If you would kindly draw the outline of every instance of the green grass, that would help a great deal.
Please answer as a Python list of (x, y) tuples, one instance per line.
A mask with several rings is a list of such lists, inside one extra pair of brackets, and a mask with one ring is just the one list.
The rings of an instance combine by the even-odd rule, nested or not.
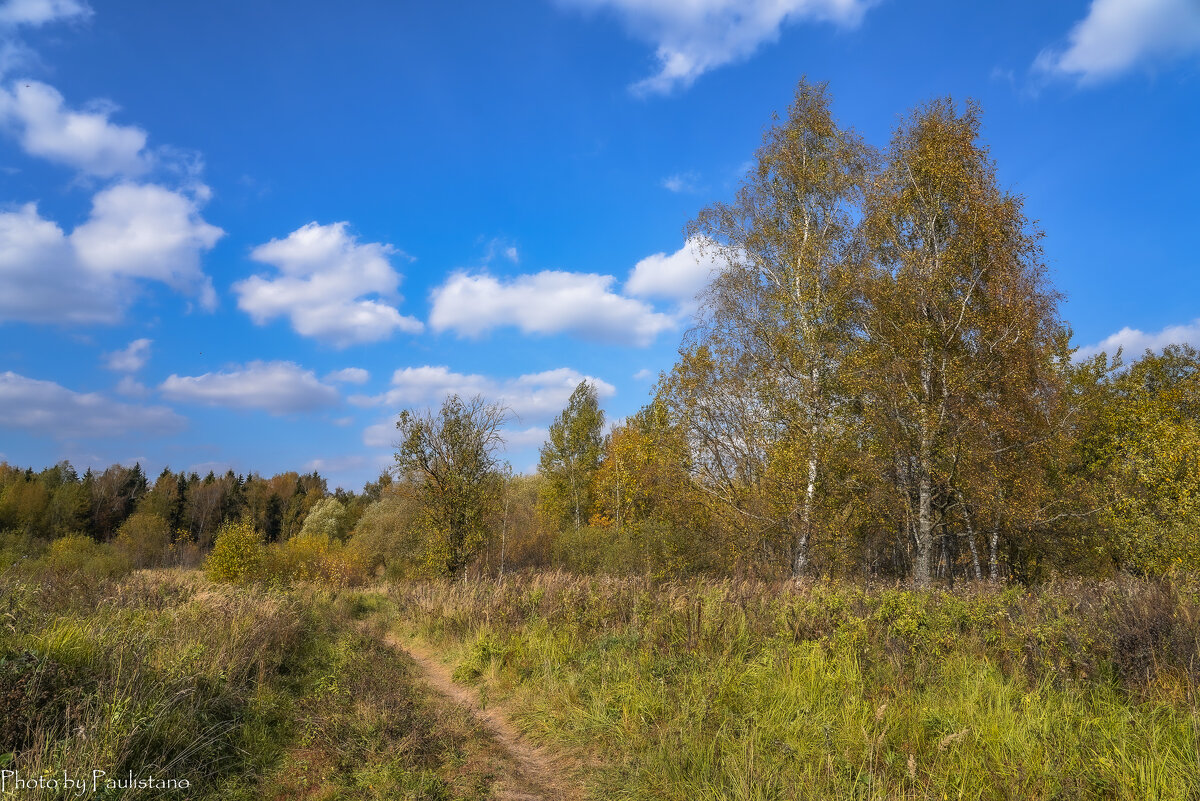
[(388, 612), (378, 596), (337, 595), (307, 586), (286, 590), (210, 584), (198, 572), (152, 571), (107, 581), (91, 573), (10, 569), (0, 575), (0, 612), (6, 624), (0, 631), (0, 763), (24, 776), (87, 776), (99, 769), (111, 777), (150, 776), (189, 781), (189, 789), (98, 792), (79, 795), (48, 790), (18, 791), (20, 798), (289, 799), (487, 799), (492, 791), (486, 739), (469, 718), (429, 699), (414, 681), (413, 668), (357, 620), (369, 614), (384, 621)]
[(474, 682), (518, 710), (519, 723), (537, 739), (586, 755), (597, 768), (591, 790), (595, 798), (638, 799), (1177, 799), (1200, 799), (1200, 728), (1196, 693), (1200, 670), (1200, 619), (1194, 591), (1135, 582), (1062, 584), (1032, 595), (1015, 589), (925, 593), (822, 584), (805, 587), (700, 581), (662, 584), (543, 575), (496, 584), (406, 583), (391, 588), (404, 631), (453, 654), (459, 680)]

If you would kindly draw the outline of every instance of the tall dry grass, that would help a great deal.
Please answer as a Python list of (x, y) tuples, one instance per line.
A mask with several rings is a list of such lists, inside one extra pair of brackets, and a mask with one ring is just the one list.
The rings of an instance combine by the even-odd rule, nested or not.
[(1131, 580), (1056, 583), (1034, 593), (1015, 588), (978, 587), (951, 592), (819, 583), (803, 585), (701, 580), (657, 584), (643, 580), (540, 574), (491, 583), (396, 583), (388, 590), (406, 630), (455, 654), (459, 680), (483, 684), (489, 697), (506, 697), (521, 710), (521, 724), (538, 738), (590, 754), (600, 766), (597, 797), (670, 799), (931, 798), (1005, 799), (1195, 799), (1200, 797), (1200, 733), (1200, 606), (1195, 586)]

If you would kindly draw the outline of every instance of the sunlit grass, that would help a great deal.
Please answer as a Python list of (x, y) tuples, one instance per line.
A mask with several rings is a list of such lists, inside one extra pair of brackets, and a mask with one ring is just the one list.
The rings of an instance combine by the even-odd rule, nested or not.
[[(866, 799), (1194, 799), (1200, 796), (1200, 726), (1196, 710), (1196, 652), (1195, 600), (1182, 590), (1129, 584), (1058, 586), (1036, 596), (1015, 590), (947, 594), (818, 585), (804, 589), (721, 581), (664, 584), (542, 576), (495, 584), (404, 584), (391, 588), (406, 631), (452, 653), (460, 680), (479, 683), (517, 709), (520, 722), (535, 738), (593, 756), (597, 769), (596, 798), (727, 799), (861, 798)], [(1164, 619), (1177, 621), (1142, 653), (1134, 627), (1159, 626)]]

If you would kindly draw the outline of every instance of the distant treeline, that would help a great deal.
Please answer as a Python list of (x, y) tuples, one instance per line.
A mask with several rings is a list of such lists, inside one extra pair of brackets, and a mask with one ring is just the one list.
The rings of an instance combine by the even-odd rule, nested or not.
[(321, 500), (333, 497), (345, 507), (347, 528), (352, 527), (368, 502), (379, 497), (380, 484), (368, 483), (361, 495), (339, 489), (330, 494), (326, 479), (316, 473), (283, 472), (266, 479), (258, 474), (238, 475), (231, 470), (222, 475), (164, 471), (151, 483), (138, 463), (130, 467), (115, 464), (100, 472), (89, 469), (81, 476), (69, 462), (65, 461), (37, 472), (0, 462), (0, 532), (46, 541), (82, 534), (101, 542), (111, 541), (134, 514), (152, 515), (169, 529), (175, 539), (183, 539), (207, 549), (218, 531), (225, 522), (248, 519), (268, 542), (287, 539), (298, 533), (312, 508)]

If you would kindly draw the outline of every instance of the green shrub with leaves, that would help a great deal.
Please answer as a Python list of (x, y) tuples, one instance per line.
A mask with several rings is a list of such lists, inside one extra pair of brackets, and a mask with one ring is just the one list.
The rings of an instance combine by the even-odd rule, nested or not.
[(419, 501), (407, 494), (391, 491), (365, 509), (346, 545), (366, 571), (373, 573), (383, 568), (390, 578), (403, 578), (413, 573), (421, 558), (422, 544), (418, 523)]
[(317, 501), (308, 514), (300, 531), (300, 535), (323, 535), (329, 538), (344, 541), (349, 533), (350, 516), (344, 503), (335, 498), (331, 497)]
[(64, 574), (80, 572), (100, 577), (117, 577), (130, 571), (131, 563), (125, 555), (109, 544), (98, 543), (87, 536), (79, 535), (70, 535), (53, 540), (37, 565), (52, 572)]
[(367, 571), (358, 555), (339, 540), (323, 533), (303, 532), (296, 537), (269, 547), (267, 554), (265, 578), (287, 584), (296, 581), (311, 581), (336, 587), (360, 583), (365, 579)]
[(266, 562), (266, 550), (262, 536), (248, 520), (225, 523), (219, 530), (212, 550), (204, 564), (205, 571), (211, 580), (229, 582), (245, 582), (264, 577)]
[(115, 543), (118, 549), (125, 553), (135, 567), (143, 568), (163, 565), (169, 557), (172, 537), (169, 522), (159, 515), (151, 512), (136, 512), (119, 527)]

